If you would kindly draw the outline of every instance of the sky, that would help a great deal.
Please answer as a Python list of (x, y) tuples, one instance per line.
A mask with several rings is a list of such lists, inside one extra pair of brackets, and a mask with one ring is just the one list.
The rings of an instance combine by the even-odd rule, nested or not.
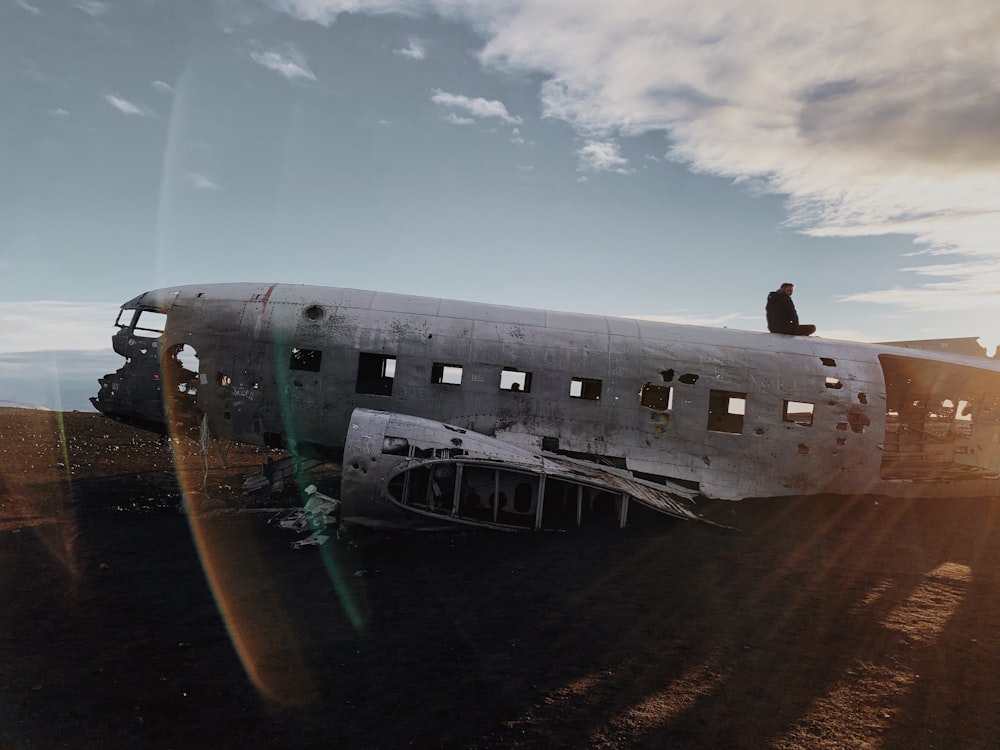
[(84, 410), (100, 376), (121, 366), (109, 343), (118, 306), (145, 290), (181, 284), (236, 281), (306, 283), (763, 331), (766, 293), (791, 280), (800, 316), (824, 337), (862, 341), (977, 336), (992, 354), (1000, 291), (1000, 65), (1000, 6), (991, 0), (853, 0), (817, 5), (775, 0), (408, 0), (0, 0), (0, 401)]

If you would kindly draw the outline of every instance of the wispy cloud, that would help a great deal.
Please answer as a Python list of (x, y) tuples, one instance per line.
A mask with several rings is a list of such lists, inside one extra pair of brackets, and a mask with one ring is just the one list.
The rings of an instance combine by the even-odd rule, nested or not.
[(576, 152), (579, 160), (578, 171), (595, 173), (608, 171), (623, 174), (628, 174), (634, 171), (627, 167), (628, 160), (621, 156), (618, 144), (612, 141), (590, 141)]
[(299, 19), (316, 22), (326, 26), (333, 24), (341, 13), (368, 13), (372, 14), (395, 13), (414, 15), (419, 12), (432, 9), (433, 3), (416, 3), (411, 0), (264, 0), (270, 5), (278, 10), (286, 12)]
[(426, 43), (419, 39), (410, 37), (408, 47), (393, 50), (394, 54), (416, 60), (423, 60), (426, 56)]
[(53, 116), (62, 118), (70, 115), (69, 111), (64, 108), (60, 107), (49, 109), (48, 113)]
[(197, 190), (216, 191), (220, 189), (219, 184), (201, 173), (195, 172), (191, 172), (188, 176), (188, 178), (192, 184)]
[(489, 100), (480, 97), (474, 98), (454, 94), (435, 89), (432, 93), (431, 100), (435, 103), (449, 109), (454, 115), (456, 110), (465, 116), (458, 116), (462, 121), (455, 124), (469, 124), (468, 118), (489, 119), (496, 119), (509, 124), (522, 124), (522, 118), (510, 114), (502, 102), (495, 100)]
[(21, 8), (27, 11), (33, 15), (38, 15), (41, 13), (40, 9), (30, 4), (24, 0), (16, 0), (16, 4)]
[(97, 17), (102, 15), (108, 11), (110, 7), (108, 3), (95, 0), (73, 0), (72, 5), (92, 17)]
[(466, 126), (475, 125), (477, 121), (471, 118), (461, 116), (454, 113), (449, 113), (442, 118), (447, 122), (455, 125)]
[[(340, 12), (412, 14), (426, 12), (469, 25), (486, 41), (479, 58), (487, 66), (543, 76), (540, 94), (543, 116), (566, 121), (591, 143), (608, 144), (621, 137), (657, 131), (668, 134), (666, 156), (698, 172), (724, 177), (753, 189), (787, 196), (788, 225), (811, 235), (839, 237), (903, 234), (935, 252), (956, 252), (976, 261), (963, 278), (966, 289), (934, 285), (919, 277), (910, 293), (960, 306), (977, 299), (968, 290), (986, 291), (995, 278), (974, 269), (1000, 256), (1000, 209), (1000, 158), (996, 125), (1000, 118), (1000, 58), (996, 54), (1000, 15), (987, 0), (952, 3), (856, 0), (807, 6), (780, 0), (717, 0), (711, 3), (584, 0), (483, 0), (476, 2), (385, 0), (271, 0), (271, 4), (300, 18), (331, 24)], [(623, 169), (616, 151), (591, 146), (580, 151), (582, 169)], [(441, 103), (465, 117), (480, 117), (465, 106), (473, 101), (440, 92)], [(902, 300), (899, 290), (885, 290), (880, 298)]]
[(161, 92), (172, 93), (174, 90), (172, 86), (166, 82), (159, 80), (155, 80), (150, 83), (151, 88)]
[(309, 67), (303, 55), (293, 47), (289, 46), (283, 51), (272, 50), (266, 51), (255, 51), (251, 53), (252, 59), (259, 64), (281, 75), (289, 80), (303, 79), (312, 81), (316, 81), (316, 76)]
[(150, 111), (146, 108), (114, 94), (104, 94), (104, 98), (107, 103), (123, 114), (130, 116), (140, 116), (144, 117), (150, 115)]
[(985, 260), (979, 263), (958, 264), (952, 269), (940, 266), (923, 269), (911, 269), (922, 275), (950, 279), (946, 281), (933, 281), (914, 287), (902, 287), (844, 295), (837, 299), (849, 302), (861, 302), (893, 306), (912, 311), (927, 312), (950, 312), (957, 309), (986, 311), (997, 307), (1000, 302), (1000, 268), (993, 260)]

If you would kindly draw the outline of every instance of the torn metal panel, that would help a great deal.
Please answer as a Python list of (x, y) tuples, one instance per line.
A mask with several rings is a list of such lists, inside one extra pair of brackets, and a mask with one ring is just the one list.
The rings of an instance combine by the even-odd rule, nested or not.
[[(352, 415), (345, 451), (341, 496), (349, 515), (381, 506), (382, 516), (396, 515), (401, 511), (443, 518), (467, 524), (515, 528), (540, 528), (552, 516), (545, 511), (545, 487), (559, 481), (559, 502), (566, 499), (568, 488), (574, 493), (581, 489), (589, 499), (606, 492), (619, 498), (615, 506), (623, 514), (629, 498), (665, 514), (689, 520), (700, 519), (689, 507), (697, 492), (680, 485), (663, 486), (637, 478), (622, 470), (528, 449), (450, 425), (411, 416), (357, 409)], [(518, 491), (526, 486), (524, 503), (518, 507)], [(503, 495), (499, 490), (510, 487), (510, 498)], [(573, 518), (580, 522), (577, 506), (573, 507)], [(480, 495), (480, 484), (486, 488), (485, 497)], [(479, 486), (473, 479), (479, 471)], [(549, 503), (557, 502), (550, 492)]]

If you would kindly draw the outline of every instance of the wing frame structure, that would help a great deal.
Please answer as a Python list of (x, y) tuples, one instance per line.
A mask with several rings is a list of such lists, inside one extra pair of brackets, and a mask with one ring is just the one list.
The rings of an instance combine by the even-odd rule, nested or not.
[(529, 448), (441, 422), (407, 415), (360, 408), (353, 410), (344, 451), (341, 493), (345, 521), (368, 519), (369, 525), (391, 526), (401, 517), (423, 524), (462, 524), (506, 530), (567, 529), (601, 517), (612, 518), (619, 527), (627, 526), (629, 505), (632, 500), (668, 516), (711, 523), (692, 510), (697, 491), (676, 483), (660, 484), (636, 477), (628, 471)]

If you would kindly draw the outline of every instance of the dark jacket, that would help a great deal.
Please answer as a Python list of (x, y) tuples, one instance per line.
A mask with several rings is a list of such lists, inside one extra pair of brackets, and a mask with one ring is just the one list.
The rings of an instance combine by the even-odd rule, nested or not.
[(768, 330), (773, 333), (795, 333), (799, 325), (799, 320), (795, 306), (790, 295), (779, 289), (768, 294), (766, 306), (766, 314)]

